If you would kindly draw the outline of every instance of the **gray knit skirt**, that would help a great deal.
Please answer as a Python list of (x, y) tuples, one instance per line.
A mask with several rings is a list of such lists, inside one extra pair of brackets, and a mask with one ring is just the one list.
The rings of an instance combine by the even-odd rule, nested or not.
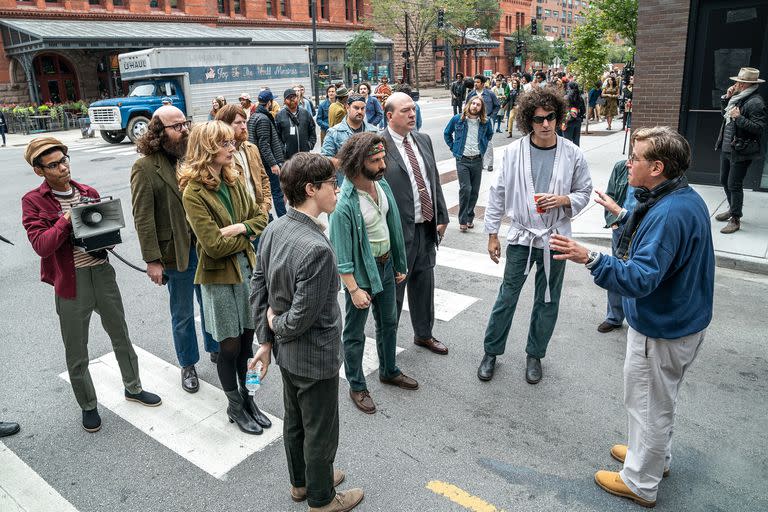
[(205, 315), (205, 323), (206, 331), (212, 336), (215, 341), (220, 342), (228, 338), (239, 337), (245, 329), (255, 329), (255, 323), (252, 317), (249, 303), (251, 270), (247, 256), (241, 251), (237, 256), (243, 278), (243, 282), (236, 284), (205, 284), (201, 285), (202, 302)]

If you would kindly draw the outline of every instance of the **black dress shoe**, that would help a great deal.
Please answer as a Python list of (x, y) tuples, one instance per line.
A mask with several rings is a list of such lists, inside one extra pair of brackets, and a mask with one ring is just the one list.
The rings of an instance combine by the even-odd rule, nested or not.
[(186, 391), (190, 393), (196, 393), (199, 389), (199, 380), (197, 375), (195, 365), (189, 365), (181, 369), (181, 374), (182, 388)]
[(597, 327), (597, 331), (601, 333), (607, 333), (612, 331), (621, 327), (621, 325), (617, 325), (609, 322), (608, 321), (604, 321)]
[(16, 423), (10, 422), (0, 422), (0, 437), (4, 437), (9, 436), (15, 434), (20, 431), (20, 425)]
[(96, 408), (87, 411), (85, 410), (82, 411), (82, 425), (84, 430), (91, 433), (99, 431), (101, 427), (101, 419), (97, 409)]
[(162, 402), (161, 398), (157, 395), (143, 390), (138, 393), (131, 393), (126, 389), (124, 393), (126, 400), (136, 402), (149, 407), (155, 407), (160, 406)]
[(478, 378), (483, 381), (490, 381), (493, 377), (494, 372), (495, 368), (496, 356), (485, 354), (482, 360), (478, 369), (477, 374)]
[(536, 384), (541, 380), (542, 376), (542, 369), (540, 359), (527, 355), (526, 362), (526, 371), (525, 375), (526, 381), (530, 384)]

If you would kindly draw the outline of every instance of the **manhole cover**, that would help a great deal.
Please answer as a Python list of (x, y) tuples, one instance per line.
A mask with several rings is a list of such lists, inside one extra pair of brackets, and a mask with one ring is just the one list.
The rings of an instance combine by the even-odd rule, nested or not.
[(107, 156), (109, 157), (104, 157), (92, 159), (89, 161), (94, 162), (98, 162), (111, 160), (115, 159), (115, 157)]

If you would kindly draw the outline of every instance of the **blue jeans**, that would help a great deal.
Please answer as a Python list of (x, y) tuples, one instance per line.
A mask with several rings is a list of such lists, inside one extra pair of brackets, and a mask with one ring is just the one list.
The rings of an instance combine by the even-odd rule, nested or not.
[(198, 260), (195, 248), (191, 245), (188, 268), (183, 272), (167, 268), (165, 272), (168, 276), (167, 288), (170, 295), (170, 309), (174, 344), (179, 364), (183, 367), (196, 364), (199, 360), (199, 352), (195, 327), (193, 294), (197, 300), (200, 311), (203, 338), (206, 352), (219, 352), (219, 344), (205, 331), (205, 321), (201, 295), (200, 286), (193, 283)]
[[(611, 291), (607, 291), (607, 311), (605, 321), (614, 325), (622, 325), (625, 318), (622, 301), (622, 296), (617, 293)], [(626, 224), (622, 224), (616, 229), (612, 231), (612, 250), (614, 257)]]
[(456, 159), (458, 182), (459, 180), (459, 212), (458, 216), (460, 225), (472, 224), (475, 216), (474, 210), (478, 199), (480, 186), (482, 177), (482, 166), (483, 160), (481, 157), (470, 159), (463, 157)]
[(273, 205), (278, 218), (286, 214), (286, 208), (284, 199), (284, 195), (280, 186), (279, 176), (272, 173), (270, 169), (266, 167), (266, 172), (270, 182), (271, 193), (273, 201)]

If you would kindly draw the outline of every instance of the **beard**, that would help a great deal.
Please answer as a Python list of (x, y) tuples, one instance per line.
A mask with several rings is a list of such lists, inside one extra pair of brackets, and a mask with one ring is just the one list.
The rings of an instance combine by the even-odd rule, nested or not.
[(384, 177), (386, 169), (381, 170), (376, 172), (371, 171), (367, 168), (365, 166), (362, 170), (362, 175), (366, 178), (371, 181), (380, 181)]
[(249, 136), (247, 130), (245, 130), (235, 135), (235, 140), (237, 144), (238, 148), (243, 142), (247, 141)]
[(183, 158), (186, 152), (188, 142), (189, 132), (183, 133), (182, 134), (179, 140), (172, 141), (164, 131), (161, 136), (161, 146), (165, 152), (179, 159)]

